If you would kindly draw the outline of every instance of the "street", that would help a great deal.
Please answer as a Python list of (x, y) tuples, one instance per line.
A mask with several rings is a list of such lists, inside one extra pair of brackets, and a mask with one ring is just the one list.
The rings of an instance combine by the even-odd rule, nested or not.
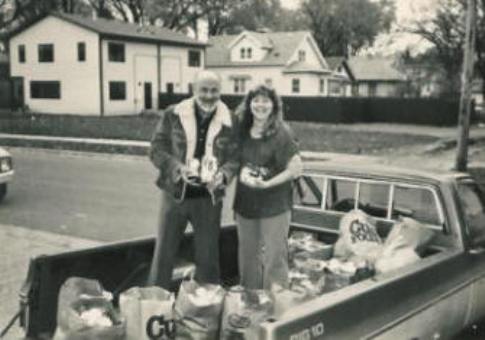
[[(132, 157), (31, 149), (17, 149), (13, 148), (9, 150), (14, 158), (15, 177), (9, 187), (9, 192), (0, 207), (0, 223), (101, 241), (115, 241), (152, 235), (156, 232), (159, 196), (159, 190), (155, 187), (156, 170), (146, 157)], [(226, 206), (225, 220), (231, 215)]]

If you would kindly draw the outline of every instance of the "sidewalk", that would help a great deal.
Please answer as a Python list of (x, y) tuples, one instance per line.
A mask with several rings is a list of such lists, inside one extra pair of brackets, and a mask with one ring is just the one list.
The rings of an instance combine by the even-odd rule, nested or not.
[[(26, 276), (30, 258), (35, 256), (63, 251), (72, 249), (81, 248), (99, 245), (100, 242), (44, 232), (12, 226), (0, 224), (0, 243), (2, 246), (0, 250), (0, 279), (0, 329), (3, 329), (18, 310), (18, 292)], [(23, 333), (16, 323), (4, 339), (20, 339)]]

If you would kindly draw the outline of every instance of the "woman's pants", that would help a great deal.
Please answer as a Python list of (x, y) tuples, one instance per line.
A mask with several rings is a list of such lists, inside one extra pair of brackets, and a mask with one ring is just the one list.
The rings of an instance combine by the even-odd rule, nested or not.
[(284, 287), (288, 287), (288, 247), (287, 243), (289, 230), (290, 218), (290, 211), (277, 215), (266, 218), (254, 219), (247, 219), (238, 214), (236, 216), (239, 244), (239, 270), (241, 278), (241, 283), (244, 287), (252, 289), (270, 289), (272, 284), (276, 283)]
[(158, 234), (149, 276), (147, 284), (160, 286), (166, 289), (170, 289), (172, 274), (181, 241), (188, 223), (190, 221), (194, 231), (194, 239), (196, 272), (195, 279), (202, 283), (219, 283), (220, 279), (219, 260), (219, 238), (222, 202), (214, 205), (210, 197), (190, 198), (179, 203), (174, 200), (171, 195), (162, 190)]

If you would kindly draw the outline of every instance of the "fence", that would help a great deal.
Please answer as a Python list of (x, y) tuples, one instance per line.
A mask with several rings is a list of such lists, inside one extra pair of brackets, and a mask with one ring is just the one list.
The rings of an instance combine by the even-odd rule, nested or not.
[[(407, 124), (450, 126), (457, 124), (458, 110), (459, 104), (458, 100), (451, 100), (439, 98), (376, 98), (344, 97), (306, 97), (286, 96), (282, 98), (284, 105), (285, 119), (293, 121), (301, 121), (331, 123), (360, 123), (365, 122), (369, 123), (380, 122)], [(159, 97), (159, 108), (163, 109), (188, 97), (188, 94), (169, 94), (161, 93)], [(243, 97), (238, 95), (223, 95), (222, 99), (232, 110), (240, 103)], [(474, 112), (471, 118), (475, 119)]]

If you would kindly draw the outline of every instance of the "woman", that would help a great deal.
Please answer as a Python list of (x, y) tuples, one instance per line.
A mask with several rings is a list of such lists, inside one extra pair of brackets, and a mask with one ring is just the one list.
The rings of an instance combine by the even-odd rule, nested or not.
[(248, 93), (238, 109), (241, 138), (241, 171), (237, 185), (234, 206), (238, 228), (239, 246), (239, 270), (241, 277), (241, 284), (247, 288), (256, 289), (270, 289), (274, 282), (286, 288), (288, 280), (288, 258), (287, 241), (292, 203), (292, 181), (301, 175), (302, 166), (296, 143), (288, 126), (283, 122), (281, 101), (273, 89), (261, 85)]

